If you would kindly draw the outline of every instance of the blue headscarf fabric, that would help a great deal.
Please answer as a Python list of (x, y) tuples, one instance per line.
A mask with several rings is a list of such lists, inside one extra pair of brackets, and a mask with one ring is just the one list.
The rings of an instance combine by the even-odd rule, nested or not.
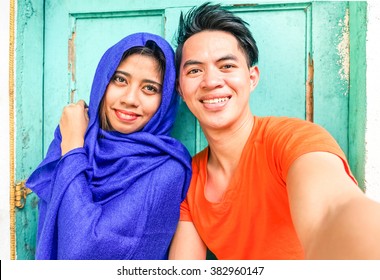
[[(36, 259), (166, 259), (169, 246), (179, 219), (179, 207), (187, 192), (191, 176), (191, 158), (187, 150), (180, 142), (169, 136), (173, 126), (178, 106), (178, 95), (175, 89), (175, 79), (174, 54), (170, 45), (161, 37), (147, 33), (137, 33), (126, 37), (106, 51), (98, 64), (91, 91), (89, 106), (89, 123), (85, 137), (84, 147), (75, 149), (61, 156), (61, 136), (59, 127), (56, 128), (54, 138), (49, 147), (46, 157), (28, 179), (26, 185), (39, 196), (39, 218), (37, 240)], [(162, 92), (162, 100), (159, 109), (141, 131), (128, 134), (101, 130), (99, 119), (99, 106), (108, 85), (122, 58), (124, 52), (134, 46), (143, 46), (150, 40), (155, 41), (165, 55), (166, 63)]]

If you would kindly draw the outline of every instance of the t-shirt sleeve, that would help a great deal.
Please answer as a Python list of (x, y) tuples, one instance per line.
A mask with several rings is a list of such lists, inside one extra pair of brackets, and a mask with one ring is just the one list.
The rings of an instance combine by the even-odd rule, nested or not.
[[(186, 197), (183, 201), (180, 206), (180, 216), (179, 221), (186, 221), (193, 222), (193, 217), (196, 219), (197, 214), (194, 213), (194, 209), (197, 208), (199, 209), (200, 197), (203, 193), (203, 189), (204, 181), (202, 178), (206, 177), (204, 173), (206, 169), (201, 167), (206, 163), (207, 155), (207, 148), (194, 156), (192, 160), (192, 177), (188, 191)], [(197, 189), (198, 186), (201, 189)]]
[(180, 207), (180, 221), (192, 221), (191, 215), (190, 212), (188, 202), (186, 197), (181, 204)]
[(328, 131), (319, 125), (307, 121), (296, 119), (284, 120), (285, 121), (278, 123), (272, 131), (275, 132), (269, 139), (273, 141), (270, 145), (270, 151), (274, 153), (275, 164), (284, 182), (286, 182), (288, 172), (291, 165), (296, 159), (304, 154), (312, 152), (328, 152), (337, 155), (342, 161), (347, 174), (351, 177), (353, 181), (357, 184), (357, 182), (351, 172), (345, 155), (337, 142)]

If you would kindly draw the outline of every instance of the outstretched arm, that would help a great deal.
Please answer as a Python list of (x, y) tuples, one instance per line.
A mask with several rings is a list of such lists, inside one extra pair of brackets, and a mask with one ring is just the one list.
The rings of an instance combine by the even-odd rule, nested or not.
[(206, 247), (204, 243), (200, 237), (193, 223), (188, 221), (180, 221), (178, 224), (177, 229), (171, 244), (169, 256), (169, 259), (182, 259), (182, 260), (186, 259), (190, 260), (192, 259), (197, 260), (206, 259)]
[(305, 250), (306, 258), (311, 259), (380, 259), (380, 204), (368, 199), (346, 172), (342, 161), (338, 156), (324, 152), (313, 152), (301, 156), (293, 163), (288, 172), (287, 183), (290, 205), (294, 225)]

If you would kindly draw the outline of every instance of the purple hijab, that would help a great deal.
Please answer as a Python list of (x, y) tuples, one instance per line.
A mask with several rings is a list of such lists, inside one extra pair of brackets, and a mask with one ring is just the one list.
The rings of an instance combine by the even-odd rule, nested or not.
[[(147, 33), (137, 33), (126, 37), (106, 51), (98, 64), (91, 91), (89, 106), (89, 124), (85, 137), (85, 147), (72, 150), (61, 157), (61, 135), (58, 127), (44, 159), (27, 181), (27, 187), (33, 190), (39, 197), (39, 218), (37, 240), (36, 259), (166, 259), (169, 246), (179, 219), (179, 207), (186, 194), (191, 176), (191, 158), (187, 150), (181, 143), (170, 136), (178, 107), (178, 95), (175, 89), (175, 79), (174, 54), (170, 45), (161, 37)], [(154, 41), (164, 53), (166, 62), (161, 104), (157, 112), (141, 131), (128, 134), (104, 131), (100, 127), (98, 110), (107, 86), (119, 64), (124, 52), (134, 46), (143, 46), (150, 40)]]

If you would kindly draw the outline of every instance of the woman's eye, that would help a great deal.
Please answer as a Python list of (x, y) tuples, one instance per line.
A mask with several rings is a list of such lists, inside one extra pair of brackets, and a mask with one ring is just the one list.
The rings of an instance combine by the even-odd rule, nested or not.
[(113, 80), (118, 83), (125, 83), (126, 81), (126, 79), (120, 76), (116, 75), (113, 77)]
[(161, 92), (159, 91), (161, 90), (157, 87), (153, 85), (147, 85), (143, 88), (146, 89), (147, 92), (153, 94)]

